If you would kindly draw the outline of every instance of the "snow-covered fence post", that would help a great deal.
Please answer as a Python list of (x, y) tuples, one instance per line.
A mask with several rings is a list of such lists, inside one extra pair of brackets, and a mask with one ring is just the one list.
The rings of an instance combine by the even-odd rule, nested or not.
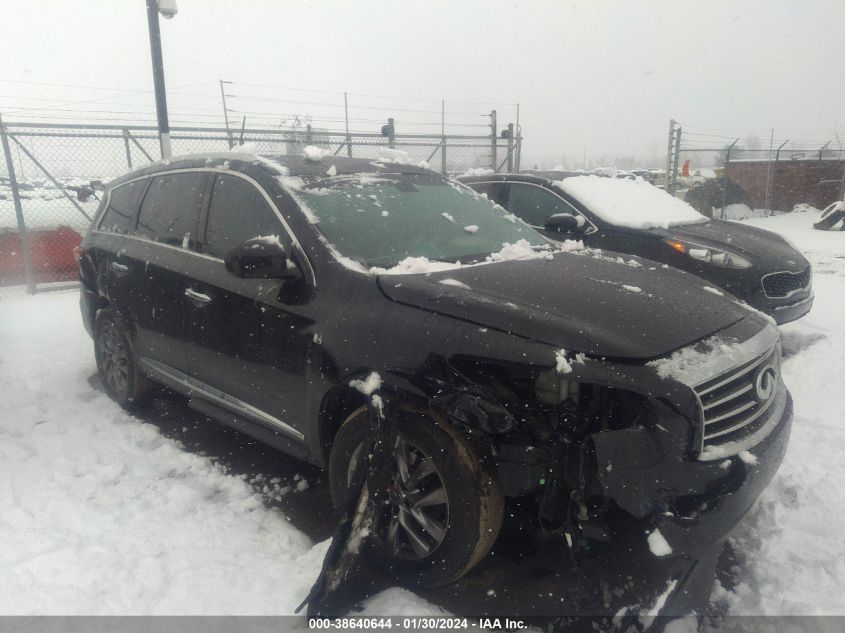
[(31, 255), (20, 195), (6, 129), (0, 115), (0, 132), (10, 186), (14, 203), (16, 217), (22, 252), (28, 294), (34, 294), (36, 290), (32, 266)]
[(514, 142), (513, 138), (514, 130), (514, 124), (509, 122), (507, 133), (507, 170), (509, 173), (513, 172), (514, 162), (514, 158), (513, 154), (514, 150)]
[(442, 100), (441, 105), (441, 172), (445, 175), (447, 174), (446, 151), (445, 119), (445, 100)]
[(348, 93), (344, 92), (344, 108), (345, 124), (346, 138), (345, 136), (348, 157), (352, 158), (352, 141), (349, 130), (348, 103), (348, 99), (347, 94)]
[(727, 205), (728, 187), (729, 183), (728, 174), (731, 152), (734, 147), (740, 139), (735, 139), (733, 143), (727, 148), (723, 171), (723, 190), (720, 220), (725, 218), (725, 209)]
[(667, 187), (667, 192), (674, 196), (677, 189), (677, 182), (679, 167), (682, 130), (679, 125), (676, 130), (674, 142), (674, 153), (671, 180)]
[(129, 140), (129, 131), (127, 128), (123, 128), (122, 133), (123, 135), (124, 145), (126, 156), (128, 169), (131, 170), (133, 166), (132, 164), (131, 151)]
[(494, 172), (498, 172), (497, 150), (498, 146), (497, 131), (497, 114), (496, 110), (491, 110), (490, 114), (491, 124), (490, 122), (491, 132), (491, 168)]

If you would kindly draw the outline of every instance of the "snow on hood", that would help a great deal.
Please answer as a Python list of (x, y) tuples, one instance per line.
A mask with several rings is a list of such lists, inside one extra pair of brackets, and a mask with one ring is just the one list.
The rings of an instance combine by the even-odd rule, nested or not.
[(693, 207), (641, 179), (636, 180), (605, 178), (594, 176), (575, 176), (554, 183), (561, 189), (584, 205), (599, 218), (612, 225), (640, 229), (659, 227), (663, 228), (709, 221), (706, 217), (697, 212)]

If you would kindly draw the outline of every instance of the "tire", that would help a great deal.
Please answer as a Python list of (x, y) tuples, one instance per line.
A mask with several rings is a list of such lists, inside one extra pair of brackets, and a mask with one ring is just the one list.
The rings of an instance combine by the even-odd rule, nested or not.
[(813, 224), (814, 228), (821, 230), (828, 230), (832, 228), (841, 220), (845, 217), (845, 205), (841, 202), (836, 202), (828, 206), (822, 213), (818, 221)]
[[(439, 586), (455, 582), (484, 558), (497, 538), (502, 522), (504, 499), (498, 480), (488, 472), (473, 444), (450, 424), (415, 411), (400, 410), (397, 421), (397, 442), (391, 462), (393, 469), (391, 492), (383, 513), (378, 516), (373, 536), (365, 550), (367, 556), (396, 579), (409, 586)], [(366, 407), (351, 413), (336, 435), (329, 459), (330, 488), (335, 508), (345, 499), (351, 475), (350, 464), (356, 451), (361, 450), (368, 427)]]
[(94, 332), (95, 356), (99, 377), (107, 394), (123, 408), (130, 409), (142, 402), (145, 395), (149, 392), (150, 382), (138, 369), (137, 358), (125, 320), (110, 308), (105, 308), (98, 311), (95, 321)]

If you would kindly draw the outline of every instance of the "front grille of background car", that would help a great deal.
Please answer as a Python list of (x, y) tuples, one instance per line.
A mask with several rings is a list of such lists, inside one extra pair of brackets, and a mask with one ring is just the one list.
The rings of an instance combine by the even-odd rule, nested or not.
[(809, 286), (811, 279), (811, 267), (808, 265), (803, 271), (795, 273), (786, 271), (768, 274), (762, 278), (762, 285), (766, 295), (771, 298), (783, 298), (788, 296), (792, 293), (805, 289)]
[(755, 382), (759, 372), (769, 366), (774, 367), (776, 382), (780, 374), (780, 347), (776, 346), (760, 357), (696, 387), (695, 389), (701, 401), (704, 415), (704, 447), (722, 445), (741, 440), (757, 431), (767, 421), (766, 412), (775, 398), (777, 381), (770, 397), (762, 403), (758, 398)]

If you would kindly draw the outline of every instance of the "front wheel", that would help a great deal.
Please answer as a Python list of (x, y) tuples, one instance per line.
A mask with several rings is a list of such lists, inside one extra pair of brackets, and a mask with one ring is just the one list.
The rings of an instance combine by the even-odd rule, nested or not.
[[(384, 508), (378, 515), (367, 554), (400, 581), (413, 586), (437, 586), (452, 583), (473, 568), (490, 550), (502, 525), (503, 497), (499, 483), (487, 470), (474, 446), (451, 425), (416, 412), (401, 410), (397, 414), (397, 440), (393, 448), (391, 482)], [(329, 462), (329, 475), (332, 497), (336, 508), (344, 501), (352, 475), (353, 458), (364, 447), (369, 422), (365, 407), (353, 413), (343, 424), (334, 441)]]

